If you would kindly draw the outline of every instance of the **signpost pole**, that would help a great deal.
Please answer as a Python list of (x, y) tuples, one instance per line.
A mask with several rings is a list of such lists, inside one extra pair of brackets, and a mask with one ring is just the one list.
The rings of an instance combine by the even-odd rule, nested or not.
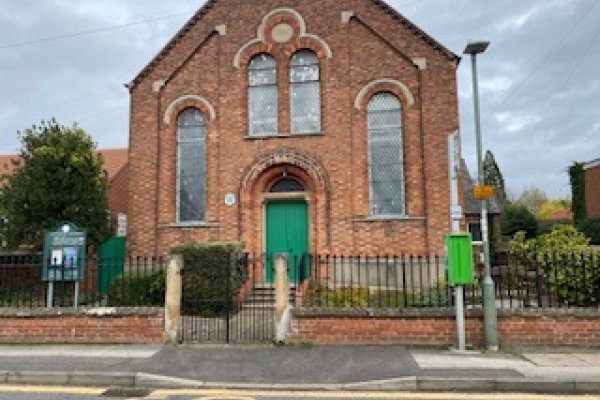
[(54, 285), (53, 281), (48, 281), (47, 300), (47, 308), (52, 308), (53, 306), (54, 289)]
[[(450, 186), (450, 195), (451, 223), (452, 233), (458, 233), (460, 230), (460, 220), (462, 216), (458, 200), (458, 172), (460, 160), (460, 149), (458, 132), (455, 132), (448, 137), (449, 176)], [(455, 312), (458, 346), (458, 351), (464, 351), (466, 347), (465, 342), (465, 322), (463, 298), (464, 289), (462, 284), (455, 285), (454, 293), (455, 297)]]

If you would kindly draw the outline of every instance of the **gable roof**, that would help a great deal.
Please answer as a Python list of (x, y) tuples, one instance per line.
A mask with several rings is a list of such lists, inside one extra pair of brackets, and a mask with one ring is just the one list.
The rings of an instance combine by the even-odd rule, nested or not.
[(583, 169), (586, 170), (600, 166), (600, 158), (598, 158), (596, 159), (583, 164)]
[[(125, 166), (128, 160), (128, 148), (115, 148), (111, 149), (99, 149), (94, 152), (102, 155), (104, 161), (103, 168), (106, 172), (109, 181), (113, 179)], [(0, 155), (0, 175), (11, 175), (14, 171), (14, 167), (11, 160), (18, 160), (19, 156), (15, 154), (10, 155)]]
[[(130, 91), (138, 85), (153, 69), (161, 60), (165, 58), (170, 50), (184, 37), (187, 32), (191, 30), (200, 19), (204, 15), (220, 1), (228, 1), (226, 0), (207, 0), (205, 4), (199, 8), (199, 9), (151, 60), (142, 69), (130, 82), (125, 85)], [(460, 57), (440, 43), (415, 24), (406, 18), (383, 0), (365, 0), (369, 1), (380, 8), (399, 22), (416, 36), (422, 39), (435, 50), (439, 52), (450, 60), (460, 62)]]

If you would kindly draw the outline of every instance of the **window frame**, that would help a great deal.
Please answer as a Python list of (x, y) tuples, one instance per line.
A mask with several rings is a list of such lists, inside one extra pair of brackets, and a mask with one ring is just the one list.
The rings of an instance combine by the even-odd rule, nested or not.
[[(279, 129), (279, 82), (278, 75), (279, 71), (276, 58), (272, 55), (265, 52), (261, 52), (252, 56), (249, 61), (246, 69), (247, 87), (247, 91), (246, 95), (247, 99), (247, 136), (251, 138), (257, 138), (277, 136)], [(252, 88), (267, 88), (265, 87), (274, 88), (275, 102), (274, 100), (275, 114), (274, 132), (254, 132), (252, 128), (253, 124), (251, 117), (251, 107), (252, 95), (251, 97)], [(274, 75), (275, 79), (274, 83), (255, 85), (251, 85), (251, 75), (252, 71), (267, 71), (269, 70), (274, 70)], [(267, 68), (252, 68), (252, 62), (260, 57), (266, 57), (273, 62), (274, 66)]]
[[(371, 96), (366, 104), (365, 111), (365, 116), (367, 139), (367, 173), (369, 197), (369, 203), (368, 205), (369, 211), (368, 215), (372, 218), (379, 219), (402, 219), (408, 217), (407, 209), (406, 182), (406, 175), (404, 157), (404, 142), (403, 106), (399, 96), (393, 92), (387, 91), (380, 91), (375, 93)], [(372, 148), (372, 138), (373, 132), (380, 130), (390, 130), (396, 129), (399, 136), (398, 157), (398, 163), (400, 171), (399, 183), (400, 199), (400, 212), (394, 212), (376, 213), (374, 201), (373, 180)], [(399, 126), (388, 126), (381, 128), (372, 129), (369, 123), (370, 115), (370, 105), (377, 97), (385, 95), (393, 96), (398, 104), (398, 114)], [(387, 112), (396, 110), (378, 110), (376, 112)]]
[[(321, 108), (322, 104), (321, 65), (321, 61), (318, 56), (317, 53), (310, 49), (303, 48), (295, 52), (290, 58), (288, 64), (288, 80), (289, 114), (290, 134), (293, 135), (314, 134), (322, 131), (322, 112)], [(313, 130), (306, 130), (294, 129), (294, 103), (293, 92), (295, 87), (305, 87), (311, 85), (316, 85), (318, 94), (318, 104), (316, 118), (316, 128)], [(316, 67), (317, 79), (309, 80), (294, 81), (293, 76), (294, 70), (299, 67)], [(305, 65), (303, 64), (294, 65), (295, 58), (299, 57), (303, 54), (309, 54), (314, 58), (311, 63)], [(306, 119), (312, 115), (304, 116)]]
[[(204, 113), (198, 107), (186, 107), (177, 114), (176, 124), (176, 189), (175, 216), (176, 224), (181, 225), (191, 225), (204, 223), (206, 219), (207, 199), (207, 138), (207, 133), (208, 129)], [(182, 143), (199, 143), (204, 154), (204, 158), (199, 158), (204, 161), (204, 173), (201, 178), (203, 182), (203, 192), (201, 195), (203, 200), (201, 214), (201, 219), (197, 219), (181, 220), (181, 169), (182, 165), (181, 146)], [(180, 137), (180, 122), (184, 113), (191, 110), (197, 111), (202, 118), (202, 123), (199, 127), (200, 131), (199, 137), (191, 140), (183, 141)]]

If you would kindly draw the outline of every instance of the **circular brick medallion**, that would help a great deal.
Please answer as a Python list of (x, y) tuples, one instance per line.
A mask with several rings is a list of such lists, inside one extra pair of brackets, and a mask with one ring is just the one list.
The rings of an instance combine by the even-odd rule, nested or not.
[(291, 40), (294, 34), (294, 31), (292, 26), (286, 23), (281, 23), (274, 26), (271, 32), (271, 35), (274, 42), (279, 43), (285, 43)]

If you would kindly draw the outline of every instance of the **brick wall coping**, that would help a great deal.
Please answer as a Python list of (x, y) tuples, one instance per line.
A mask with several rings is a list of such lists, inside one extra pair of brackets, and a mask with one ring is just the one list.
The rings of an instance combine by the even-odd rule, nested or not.
[[(362, 318), (366, 317), (383, 318), (411, 318), (426, 317), (439, 318), (454, 317), (455, 313), (453, 308), (439, 307), (441, 308), (411, 308), (405, 309), (389, 308), (295, 308), (292, 312), (293, 317), (302, 318), (338, 317), (345, 318)], [(526, 317), (545, 317), (596, 318), (600, 319), (600, 308), (523, 308), (521, 309), (507, 309), (497, 310), (498, 317), (509, 317), (513, 316)], [(466, 317), (482, 317), (484, 313), (480, 310), (466, 310)]]
[(162, 316), (164, 313), (164, 309), (160, 307), (91, 307), (89, 308), (81, 307), (76, 309), (72, 308), (55, 308), (51, 309), (43, 308), (0, 308), (0, 318), (50, 318), (73, 317), (79, 317), (84, 318), (89, 317), (104, 318), (135, 316)]

